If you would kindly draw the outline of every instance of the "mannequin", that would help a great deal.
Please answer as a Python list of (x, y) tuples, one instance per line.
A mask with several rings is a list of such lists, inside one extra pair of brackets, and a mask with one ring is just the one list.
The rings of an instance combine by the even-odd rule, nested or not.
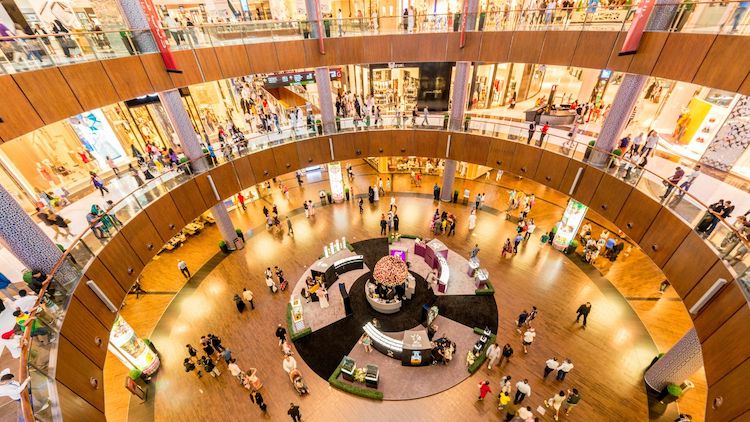
[(53, 185), (53, 179), (52, 175), (47, 167), (44, 166), (41, 162), (37, 162), (36, 165), (36, 170), (42, 179), (46, 181), (48, 185)]

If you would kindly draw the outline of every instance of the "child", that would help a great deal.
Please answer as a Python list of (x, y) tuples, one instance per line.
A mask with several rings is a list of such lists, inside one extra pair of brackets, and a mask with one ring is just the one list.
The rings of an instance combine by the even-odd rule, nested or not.
[(490, 382), (489, 380), (485, 380), (485, 381), (479, 384), (480, 393), (478, 399), (480, 401), (484, 399), (488, 393), (491, 393)]
[(506, 391), (501, 391), (501, 392), (498, 396), (498, 410), (502, 410), (503, 409), (508, 405), (510, 401), (510, 397)]

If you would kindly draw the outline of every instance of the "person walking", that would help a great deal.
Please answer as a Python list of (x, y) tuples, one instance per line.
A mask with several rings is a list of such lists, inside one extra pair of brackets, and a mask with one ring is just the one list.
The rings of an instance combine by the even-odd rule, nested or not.
[(185, 261), (183, 260), (179, 260), (177, 264), (177, 266), (180, 271), (185, 278), (188, 279), (192, 276), (189, 270)]
[(297, 364), (296, 360), (291, 354), (287, 354), (284, 359), (282, 363), (282, 367), (286, 373), (290, 373), (292, 371), (297, 369)]
[(393, 223), (394, 231), (397, 232), (399, 231), (399, 224), (400, 220), (397, 213), (396, 215), (394, 212), (393, 219)]
[(514, 255), (518, 253), (518, 247), (523, 240), (524, 237), (519, 233), (514, 239), (513, 252)]
[(673, 175), (665, 181), (666, 189), (665, 193), (660, 197), (662, 202), (668, 198), (672, 191), (677, 185), (685, 174), (684, 170), (679, 166), (677, 166)]
[(528, 241), (528, 240), (532, 235), (536, 228), (536, 226), (533, 219), (530, 219), (529, 223), (527, 225), (527, 229), (524, 236), (524, 241)]
[(488, 361), (488, 365), (487, 369), (490, 370), (492, 369), (492, 366), (496, 364), (502, 355), (502, 351), (496, 342), (488, 347), (486, 353), (486, 357)]
[(545, 123), (541, 129), (540, 138), (537, 144), (539, 146), (543, 145), (543, 141), (549, 130), (549, 126), (550, 127), (548, 123)]
[(293, 403), (290, 403), (290, 407), (287, 413), (292, 418), (293, 422), (300, 422), (301, 420), (301, 414), (298, 406)]
[(701, 175), (700, 169), (701, 167), (700, 165), (696, 165), (693, 169), (693, 172), (688, 175), (685, 181), (678, 186), (682, 189), (677, 192), (676, 196), (681, 199), (690, 188), (697, 177)]
[(523, 335), (522, 341), (524, 352), (524, 353), (528, 353), (528, 348), (532, 343), (535, 339), (536, 333), (534, 328), (529, 328)]
[(534, 121), (531, 121), (528, 128), (528, 133), (527, 144), (531, 144), (530, 143), (534, 135), (534, 133), (536, 129), (536, 125)]
[(560, 409), (562, 405), (566, 398), (566, 392), (561, 389), (558, 394), (549, 399), (544, 401), (544, 404), (548, 409), (551, 405), (555, 412), (553, 417), (556, 421), (559, 419), (559, 415)]
[(359, 210), (359, 212), (362, 216), (364, 209), (363, 207), (364, 203), (363, 198), (360, 198), (358, 202)]
[(267, 413), (267, 406), (264, 401), (262, 394), (258, 391), (254, 389), (253, 389), (251, 393), (250, 394), (251, 401), (257, 405), (263, 413)]
[(564, 381), (565, 378), (568, 373), (573, 369), (574, 365), (573, 365), (571, 360), (569, 359), (565, 359), (558, 367), (557, 369), (556, 380), (560, 381)]
[(516, 330), (519, 334), (522, 333), (521, 329), (524, 325), (525, 324), (527, 319), (528, 319), (529, 313), (525, 310), (523, 310), (521, 314), (517, 317), (516, 323), (517, 327), (517, 330)]
[(287, 332), (285, 328), (280, 324), (278, 324), (277, 328), (275, 331), (275, 335), (279, 340), (279, 345), (286, 341), (286, 334)]
[(476, 243), (474, 247), (471, 251), (470, 254), (470, 259), (476, 258), (477, 257), (480, 250), (480, 249)]
[(544, 369), (543, 378), (546, 379), (550, 373), (556, 370), (560, 365), (556, 357), (547, 360)]
[(491, 389), (489, 380), (485, 380), (479, 384), (479, 395), (478, 400), (481, 401), (485, 398), (487, 394), (492, 392)]
[(105, 193), (109, 193), (109, 190), (104, 186), (104, 182), (102, 180), (96, 173), (92, 172), (90, 172), (91, 179), (92, 185), (93, 183), (94, 188), (100, 191), (102, 197), (104, 197)]
[(577, 324), (582, 316), (583, 318), (583, 328), (585, 328), (587, 324), (587, 318), (591, 310), (592, 306), (590, 302), (586, 302), (586, 303), (579, 306), (576, 313), (577, 315), (576, 322)]
[(243, 299), (247, 301), (250, 305), (251, 306), (251, 310), (254, 310), (254, 303), (253, 298), (254, 300), (254, 295), (252, 291), (248, 290), (247, 288), (243, 288), (243, 292), (242, 295)]
[(568, 416), (573, 408), (578, 404), (581, 398), (579, 392), (576, 388), (572, 388), (567, 390), (567, 394), (566, 407), (565, 415)]
[(502, 365), (503, 364), (503, 360), (506, 360), (506, 362), (509, 362), (512, 355), (513, 355), (514, 351), (511, 345), (506, 343), (507, 344), (503, 346), (502, 352), (498, 365)]
[(427, 106), (426, 105), (423, 109), (423, 116), (422, 114), (423, 119), (421, 123), (421, 126), (429, 126), (429, 111)]
[(510, 397), (507, 392), (503, 391), (501, 391), (498, 396), (498, 410), (503, 410), (509, 404), (511, 400)]
[(387, 223), (386, 219), (385, 214), (381, 214), (380, 227), (380, 235), (386, 235), (387, 233)]
[(528, 313), (528, 316), (525, 323), (526, 327), (530, 327), (531, 326), (531, 322), (535, 319), (538, 314), (538, 311), (536, 306), (532, 306), (532, 310)]
[(289, 236), (294, 237), (293, 225), (289, 217), (290, 216), (286, 216), (286, 220), (288, 232)]
[(236, 294), (233, 296), (233, 300), (239, 313), (243, 313), (246, 307), (246, 306), (242, 299), (239, 295)]
[(266, 273), (265, 282), (266, 284), (272, 294), (276, 293), (278, 289), (271, 275), (267, 274)]
[(525, 380), (519, 381), (516, 385), (516, 391), (513, 403), (518, 404), (522, 402), (527, 396), (530, 397), (531, 395), (531, 388), (528, 383), (528, 379), (523, 379)]

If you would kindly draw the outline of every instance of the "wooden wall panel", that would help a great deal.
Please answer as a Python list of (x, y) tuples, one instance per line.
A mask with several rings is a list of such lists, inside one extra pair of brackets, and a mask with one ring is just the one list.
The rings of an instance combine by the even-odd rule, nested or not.
[(256, 183), (260, 183), (273, 177), (277, 176), (275, 161), (272, 150), (262, 150), (248, 156)]
[(103, 66), (111, 81), (116, 92), (118, 93), (120, 100), (128, 100), (140, 96), (155, 92), (138, 56), (130, 56), (126, 57), (111, 59), (102, 61)]
[(615, 225), (625, 232), (628, 236), (636, 242), (640, 242), (642, 238), (661, 208), (659, 203), (637, 189), (633, 189), (625, 201), (619, 214), (614, 221)]
[(714, 87), (734, 92), (738, 91), (748, 74), (750, 67), (750, 49), (744, 37), (733, 35), (717, 35), (693, 79), (693, 83)]
[[(306, 63), (306, 67), (318, 67), (324, 65), (324, 56), (319, 51), (318, 41), (314, 39), (305, 39), (303, 41), (304, 51)], [(325, 42), (327, 47), (329, 45), (328, 43), (329, 39), (326, 39)], [(335, 55), (335, 51), (332, 51), (330, 54)], [(326, 52), (328, 55), (328, 48), (326, 48)]]
[[(694, 318), (694, 325), (700, 340), (705, 341), (717, 331), (734, 314), (742, 308), (748, 306), (743, 294), (740, 289), (737, 283), (730, 278), (726, 278), (726, 275), (719, 275), (713, 273), (723, 271), (712, 268), (705, 277), (705, 282), (709, 287), (721, 277), (729, 281), (698, 313)], [(701, 292), (701, 296), (697, 294), (691, 298), (691, 302), (686, 302), (685, 305), (688, 311), (705, 292)], [(720, 261), (716, 266), (724, 266)]]
[(111, 311), (85, 283), (89, 280), (93, 280), (111, 302), (118, 308), (126, 297), (127, 292), (115, 279), (100, 260), (96, 257), (89, 265), (75, 291), (74, 295), (99, 321), (105, 328), (111, 328), (117, 313)]
[(156, 54), (138, 55), (141, 61), (153, 88), (155, 92), (159, 92), (173, 89), (175, 86), (160, 55)]
[[(720, 278), (722, 278), (730, 282), (736, 278), (732, 271), (721, 261), (717, 261), (696, 284), (687, 295), (682, 295), (682, 301), (688, 309), (693, 306), (712, 285)], [(744, 299), (740, 295), (739, 299), (742, 301), (737, 303), (745, 303)], [(717, 294), (714, 299), (719, 295)]]
[(685, 297), (714, 264), (718, 261), (718, 257), (708, 243), (704, 240), (694, 231), (690, 231), (663, 268), (664, 273), (672, 286), (682, 299)]
[(750, 323), (750, 308), (746, 305), (734, 314), (706, 340), (702, 342), (703, 358), (707, 381), (709, 386), (713, 385), (730, 372), (749, 358), (750, 354)]
[(164, 243), (181, 231), (182, 229), (190, 220), (185, 220), (179, 211), (170, 193), (163, 196), (146, 207), (145, 211), (158, 233)]
[[(750, 359), (748, 359), (722, 379), (709, 387), (706, 410), (706, 420), (711, 421), (736, 421), (740, 422), (750, 420), (750, 401), (748, 401), (746, 389), (748, 376), (750, 373)], [(723, 399), (723, 404), (719, 407), (712, 406), (714, 399), (719, 397)]]
[[(539, 62), (546, 64), (569, 66), (572, 60), (579, 38), (583, 34), (578, 31), (547, 31), (544, 40), (540, 55)], [(597, 51), (599, 57), (602, 51)]]
[(491, 142), (491, 138), (479, 135), (454, 133), (451, 136), (450, 158), (455, 160), (481, 164), (485, 162), (489, 154)]
[[(354, 64), (363, 63), (365, 45), (369, 45), (371, 42), (362, 37), (346, 37), (342, 38), (327, 39), (326, 44), (329, 40), (332, 41), (330, 48), (326, 45), (326, 54), (323, 59), (324, 63), (330, 66), (345, 64)], [(335, 50), (335, 55), (328, 55), (329, 50)]]
[(129, 291), (144, 267), (143, 263), (137, 256), (121, 232), (111, 239), (99, 254), (98, 257), (110, 273), (125, 291)]
[[(250, 66), (250, 73), (263, 73), (281, 70), (288, 70), (285, 68), (280, 68), (277, 58), (277, 53), (276, 48), (273, 43), (259, 43), (255, 44), (246, 44), (245, 47)], [(302, 52), (294, 52), (290, 51), (286, 54), (302, 54)]]
[(512, 166), (516, 148), (518, 144), (514, 142), (497, 139), (492, 139), (489, 153), (487, 157), (486, 164), (487, 166), (505, 171), (510, 171)]
[(515, 151), (515, 155), (511, 167), (511, 172), (519, 176), (531, 178), (536, 174), (542, 152), (542, 150), (538, 148), (522, 144), (517, 144)]
[(386, 63), (391, 62), (392, 53), (391, 53), (393, 42), (396, 36), (390, 35), (381, 35), (379, 36), (368, 37), (369, 42), (366, 48), (363, 49), (363, 63)]
[(748, 76), (740, 87), (739, 92), (740, 93), (744, 95), (750, 95), (750, 73), (748, 73)]
[(438, 33), (436, 34), (423, 34), (395, 35), (393, 39), (394, 43), (391, 50), (392, 61), (399, 62), (444, 62), (447, 51), (447, 33)]
[[(236, 194), (240, 189), (239, 183), (233, 167), (231, 163), (226, 163), (210, 170), (209, 173), (213, 181), (220, 198), (223, 200)], [(206, 195), (203, 191), (203, 187), (199, 184), (199, 189), (203, 192), (204, 200), (206, 199)]]
[(315, 138), (308, 140), (297, 142), (295, 144), (297, 151), (298, 159), (300, 167), (305, 167), (327, 163), (331, 161), (330, 147), (327, 136), (320, 138)]
[(362, 156), (356, 153), (355, 143), (353, 142), (352, 135), (346, 134), (340, 134), (338, 135), (330, 136), (333, 142), (334, 156), (336, 160), (343, 160), (354, 159)]
[(714, 40), (713, 36), (709, 34), (702, 34), (671, 32), (668, 36), (660, 55), (653, 69), (652, 75), (668, 79), (689, 81), (693, 79), (697, 71)]
[(278, 146), (272, 149), (277, 171), (277, 174), (284, 174), (296, 170), (300, 168), (299, 160), (296, 146), (292, 143)]
[[(633, 55), (626, 55), (620, 56), (619, 53), (621, 50), (627, 36), (627, 32), (618, 32), (617, 36), (605, 67), (604, 68), (610, 69), (616, 71), (627, 72), (633, 57)], [(576, 64), (576, 60), (574, 59), (573, 63)], [(593, 68), (599, 68), (598, 66)]]
[(241, 190), (242, 189), (246, 189), (256, 184), (255, 178), (249, 158), (246, 156), (240, 158), (233, 161), (234, 170), (239, 180)]
[(584, 173), (587, 167), (586, 165), (574, 160), (571, 160), (568, 165), (562, 178), (559, 189), (564, 194), (568, 195), (575, 180), (576, 175), (580, 168)]
[(545, 33), (544, 31), (519, 31), (513, 33), (513, 37), (510, 48), (508, 58), (508, 62), (521, 63), (538, 63), (544, 39)]
[[(90, 404), (100, 411), (104, 413), (104, 399), (103, 376), (102, 369), (98, 367), (64, 337), (60, 337), (58, 349), (56, 375), (56, 380), (88, 402)], [(99, 383), (96, 388), (90, 384), (92, 379)]]
[(223, 78), (217, 56), (213, 48), (200, 48), (194, 50), (196, 54), (200, 68), (204, 81), (208, 81), (219, 80)]
[(74, 297), (70, 302), (66, 311), (64, 323), (62, 327), (61, 334), (73, 345), (91, 360), (98, 368), (103, 368), (106, 357), (110, 331), (111, 327), (105, 327), (98, 320), (86, 307)]
[(171, 79), (174, 87), (183, 87), (204, 82), (196, 52), (192, 50), (180, 50), (178, 51), (173, 51), (177, 66), (182, 72), (181, 74), (175, 73), (168, 73), (168, 75)]
[(583, 31), (580, 36), (575, 47), (571, 62), (573, 66), (600, 69), (605, 68), (609, 59), (609, 53), (613, 47), (618, 36), (619, 32), (597, 31)]
[[(414, 136), (413, 138), (415, 154), (414, 155), (422, 157), (438, 157), (440, 153), (438, 151), (438, 138), (445, 137), (441, 132), (431, 131), (414, 131)], [(445, 152), (443, 148), (442, 154), (443, 156)]]
[(278, 41), (274, 43), (275, 53), (278, 64), (278, 70), (288, 70), (305, 68), (306, 66), (304, 44), (302, 40), (292, 40), (290, 41)]
[[(171, 198), (184, 223), (183, 226), (203, 213), (209, 207), (205, 202), (201, 193), (195, 180), (189, 180), (169, 192)], [(245, 159), (241, 159), (237, 161), (242, 161)]]
[(62, 74), (84, 110), (89, 110), (111, 104), (117, 102), (119, 98), (100, 61), (94, 61), (58, 67)]
[(379, 154), (378, 150), (370, 150), (371, 145), (369, 139), (369, 133), (366, 131), (359, 131), (361, 132), (356, 132), (347, 136), (350, 140), (348, 141), (353, 143), (355, 151), (355, 156), (359, 158), (363, 158), (369, 156), (374, 156)]
[(483, 32), (479, 56), (479, 61), (499, 63), (508, 62), (508, 58), (513, 37), (513, 32), (505, 31), (507, 32)]
[(369, 146), (368, 147), (369, 155), (380, 156), (392, 156), (397, 154), (395, 153), (396, 149), (394, 146), (397, 141), (393, 138), (396, 136), (395, 131), (368, 131)]
[(139, 212), (128, 224), (123, 227), (121, 231), (128, 243), (144, 265), (147, 265), (165, 242), (161, 238), (153, 225), (146, 212)]
[(639, 243), (641, 248), (654, 262), (658, 266), (662, 268), (664, 267), (674, 252), (681, 244), (687, 235), (691, 230), (684, 222), (665, 208), (661, 208), (649, 228), (644, 235)]
[(393, 130), (384, 132), (388, 134), (390, 142), (387, 144), (388, 148), (385, 152), (391, 156), (417, 156), (417, 149), (414, 141), (415, 131), (402, 131)]
[(604, 174), (603, 172), (590, 166), (585, 166), (584, 171), (572, 196), (578, 201), (588, 205), (593, 197)]
[(0, 98), (2, 98), (4, 104), (12, 104), (12, 107), (4, 107), (0, 112), (0, 116), (3, 120), (0, 124), (0, 139), (6, 142), (44, 125), (44, 123), (16, 83), (14, 79), (8, 75), (2, 75), (0, 78)]
[(18, 73), (11, 75), (46, 125), (74, 115), (81, 113), (83, 109), (58, 68), (46, 68), (38, 70)]
[(247, 53), (243, 45), (233, 45), (229, 46), (223, 46), (214, 48), (222, 74), (222, 78), (228, 78), (244, 76), (252, 73)]
[(644, 74), (646, 75), (650, 74), (658, 58), (665, 43), (669, 33), (665, 32), (645, 32), (641, 40), (637, 53), (632, 56), (632, 60), (627, 71), (630, 73)]
[(563, 177), (567, 169), (570, 160), (567, 156), (560, 155), (550, 151), (543, 151), (535, 174), (533, 179), (553, 189), (558, 190)]
[(59, 400), (59, 404), (62, 416), (64, 422), (74, 422), (78, 421), (95, 422), (106, 422), (106, 419), (103, 412), (97, 409), (62, 384), (56, 385)]
[(618, 179), (607, 174), (605, 174), (602, 178), (596, 191), (589, 205), (591, 209), (610, 221), (615, 221), (631, 191), (632, 187)]
[(482, 43), (482, 32), (466, 32), (465, 37), (465, 44), (463, 48), (460, 47), (460, 33), (456, 32), (447, 33), (447, 42), (446, 61), (468, 61), (472, 62), (477, 61)]

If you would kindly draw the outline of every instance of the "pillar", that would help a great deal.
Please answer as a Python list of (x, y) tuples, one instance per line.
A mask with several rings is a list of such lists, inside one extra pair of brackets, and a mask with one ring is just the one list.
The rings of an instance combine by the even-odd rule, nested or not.
[(305, 5), (308, 24), (310, 27), (310, 38), (319, 38), (318, 29), (318, 25), (317, 21), (321, 16), (318, 10), (318, 1), (314, 0), (305, 0)]
[[(604, 122), (601, 129), (595, 145), (598, 148), (605, 151), (612, 151), (617, 144), (621, 133), (626, 127), (629, 122), (636, 104), (649, 77), (644, 75), (626, 74), (623, 79), (609, 110), (607, 118)], [(590, 158), (590, 164), (599, 167), (603, 167), (607, 162), (609, 158), (608, 154), (601, 152), (593, 151)]]
[(748, 127), (747, 122), (750, 117), (750, 97), (742, 95), (732, 109), (728, 117), (719, 130), (714, 138), (707, 147), (703, 155), (700, 159), (700, 163), (721, 171), (727, 172), (732, 169), (750, 145), (750, 127)]
[(479, 0), (463, 0), (468, 2), (467, 9), (466, 31), (468, 32), (477, 30), (477, 23), (479, 20)]
[(179, 91), (175, 89), (158, 93), (159, 99), (166, 112), (169, 121), (178, 137), (182, 151), (191, 163), (191, 168), (193, 172), (199, 173), (205, 171), (208, 167), (198, 135), (195, 131), (189, 115), (182, 100)]
[(600, 73), (600, 70), (594, 69), (582, 69), (581, 80), (581, 84), (576, 98), (579, 103), (585, 103), (590, 101), (591, 96), (592, 92), (598, 81)]
[[(471, 62), (462, 61), (456, 63), (454, 78), (448, 129), (454, 131), (462, 131), (467, 102), (469, 79), (472, 71)], [(455, 160), (446, 159), (443, 174), (440, 199), (445, 202), (451, 202), (453, 195), (453, 187), (457, 164)]]
[(234, 226), (223, 202), (221, 202), (211, 207), (211, 212), (215, 220), (223, 240), (226, 242), (229, 249), (235, 249), (235, 241), (238, 237)]
[(703, 366), (703, 362), (700, 342), (695, 329), (693, 328), (686, 333), (675, 345), (646, 371), (644, 375), (644, 379), (648, 386), (657, 391), (660, 391), (671, 383), (679, 385)]
[(323, 134), (329, 134), (336, 133), (335, 114), (334, 106), (332, 97), (332, 93), (329, 69), (326, 67), (319, 67), (315, 69), (315, 78), (318, 91), (319, 103), (318, 105), (320, 110), (323, 129)]

